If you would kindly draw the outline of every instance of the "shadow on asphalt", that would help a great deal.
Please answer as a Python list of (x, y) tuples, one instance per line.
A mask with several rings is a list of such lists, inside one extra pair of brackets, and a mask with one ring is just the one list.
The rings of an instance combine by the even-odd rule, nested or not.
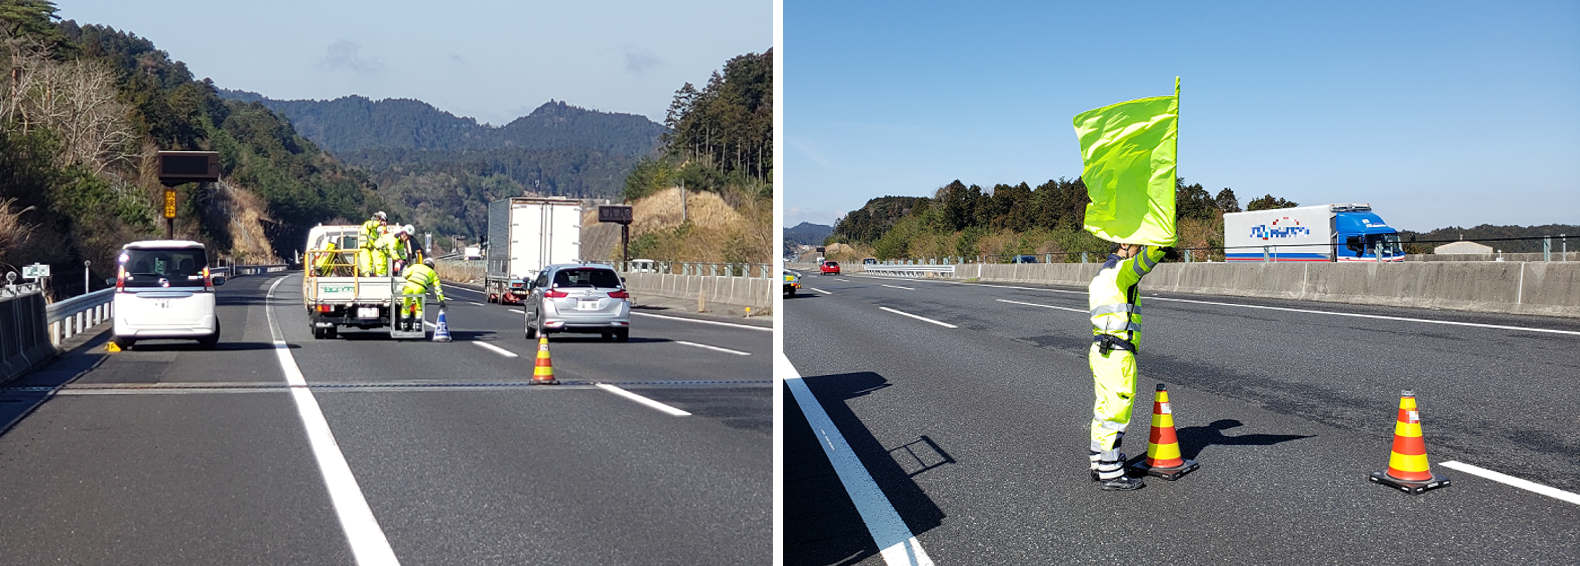
[[(161, 340), (146, 340), (137, 342), (130, 348), (134, 351), (202, 351), (207, 350), (195, 341)], [(274, 344), (258, 342), (225, 342), (222, 338), (213, 351), (236, 351), (259, 350), (270, 350), (275, 348)], [(300, 348), (300, 345), (288, 344), (290, 348)]]
[(1195, 460), (1203, 449), (1209, 446), (1266, 446), (1294, 440), (1312, 437), (1313, 435), (1242, 434), (1234, 436), (1224, 435), (1223, 431), (1242, 426), (1243, 422), (1233, 419), (1221, 419), (1204, 426), (1177, 428), (1176, 433), (1182, 457)]
[[(879, 550), (849, 496), (789, 389), (784, 392), (785, 408), (783, 414), (785, 467), (784, 492), (785, 564), (855, 564), (878, 554)], [(892, 386), (883, 376), (872, 372), (806, 377), (804, 381), (865, 468), (913, 534), (920, 534), (940, 525), (945, 515), (911, 479), (920, 473), (955, 461), (925, 434), (917, 440), (894, 448), (885, 448), (847, 407), (846, 400), (881, 391)]]

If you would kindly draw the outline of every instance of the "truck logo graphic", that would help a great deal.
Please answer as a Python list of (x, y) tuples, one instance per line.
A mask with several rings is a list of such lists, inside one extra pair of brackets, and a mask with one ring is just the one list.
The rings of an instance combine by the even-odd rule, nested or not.
[(1250, 237), (1264, 240), (1280, 238), (1292, 238), (1302, 236), (1308, 236), (1312, 233), (1309, 228), (1300, 225), (1298, 220), (1288, 217), (1283, 217), (1273, 221), (1271, 226), (1265, 224), (1255, 225), (1250, 228)]
[(349, 285), (337, 286), (324, 285), (320, 287), (320, 291), (324, 293), (350, 293), (354, 291), (354, 287)]

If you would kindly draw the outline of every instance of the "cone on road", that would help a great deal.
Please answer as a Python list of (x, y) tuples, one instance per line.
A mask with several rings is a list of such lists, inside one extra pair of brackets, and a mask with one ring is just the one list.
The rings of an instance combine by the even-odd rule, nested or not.
[(451, 342), (452, 338), (447, 325), (446, 314), (445, 309), (441, 307), (438, 312), (435, 331), (432, 341), (437, 342)]
[(1157, 385), (1146, 461), (1131, 466), (1137, 470), (1170, 481), (1174, 480), (1200, 467), (1196, 461), (1182, 458), (1172, 417), (1172, 412), (1165, 385), (1161, 383)]
[(1371, 473), (1370, 478), (1372, 482), (1390, 486), (1410, 494), (1416, 495), (1432, 489), (1447, 487), (1450, 483), (1449, 478), (1431, 473), (1425, 448), (1416, 401), (1412, 391), (1407, 390), (1402, 392), (1396, 425), (1394, 441), (1387, 471)]
[(122, 351), (122, 349), (116, 341), (112, 340), (106, 344), (105, 350), (110, 353), (116, 353)]
[(541, 335), (532, 381), (533, 384), (560, 384), (554, 377), (547, 336)]

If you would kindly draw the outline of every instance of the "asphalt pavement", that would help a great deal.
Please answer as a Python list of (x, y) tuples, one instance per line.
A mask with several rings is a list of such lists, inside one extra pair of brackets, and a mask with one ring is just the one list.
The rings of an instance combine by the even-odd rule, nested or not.
[[(784, 354), (818, 407), (803, 407), (788, 386), (785, 395), (785, 564), (894, 564), (927, 557), (939, 564), (1109, 563), (1140, 560), (1176, 563), (1483, 563), (1572, 564), (1580, 562), (1580, 440), (1571, 422), (1580, 402), (1575, 387), (1580, 326), (1573, 320), (1183, 295), (1144, 293), (1139, 385), (1130, 432), (1122, 449), (1138, 462), (1146, 451), (1155, 384), (1167, 384), (1181, 451), (1202, 468), (1174, 482), (1150, 478), (1140, 492), (1102, 492), (1088, 479), (1086, 453), (1093, 392), (1086, 356), (1090, 335), (1085, 289), (833, 276), (804, 278), (806, 290), (783, 305)], [(1430, 463), (1453, 484), (1415, 497), (1367, 481), (1369, 474), (1387, 468), (1402, 389), (1416, 393)], [(1448, 467), (1467, 464), (1561, 491), (1547, 495)], [(880, 552), (902, 547), (908, 558), (888, 561)], [(898, 528), (885, 524), (875, 508), (897, 517)], [(849, 453), (829, 458), (825, 448), (844, 445)]]
[(0, 391), (0, 506), (0, 561), (21, 564), (368, 564), (383, 555), (407, 564), (760, 564), (772, 561), (771, 333), (765, 321), (732, 322), (649, 305), (633, 318), (630, 343), (603, 342), (597, 335), (552, 335), (549, 342), (558, 386), (531, 385), (538, 342), (525, 340), (521, 313), (451, 285), (447, 320), (455, 342), (391, 341), (385, 332), (345, 330), (333, 340), (312, 339), (300, 298), (300, 274), (235, 278), (219, 289), (222, 342), (214, 352), (183, 342), (140, 342), (130, 351), (107, 353), (103, 334)]

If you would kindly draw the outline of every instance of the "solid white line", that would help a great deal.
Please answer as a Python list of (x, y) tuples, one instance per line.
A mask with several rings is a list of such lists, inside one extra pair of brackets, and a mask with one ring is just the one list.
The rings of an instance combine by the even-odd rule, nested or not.
[(523, 309), (508, 309), (516, 313), (522, 314), (524, 315), (525, 313)]
[(912, 314), (907, 313), (886, 307), (878, 307), (882, 310), (920, 320), (953, 329), (958, 327), (954, 325), (946, 323)]
[(821, 446), (868, 529), (886, 564), (890, 566), (910, 565), (917, 566), (931, 566), (933, 563), (877, 484), (855, 454), (787, 357), (780, 353), (775, 358), (775, 374), (782, 377), (818, 439)]
[(691, 413), (664, 404), (630, 392), (612, 385), (597, 382), (596, 386), (621, 396), (674, 416), (689, 416)]
[(640, 313), (632, 312), (633, 315), (673, 320), (689, 322), (725, 326), (762, 331), (772, 332), (772, 327), (765, 327), (730, 323), (714, 321), (659, 315), (646, 313)]
[(747, 356), (752, 355), (748, 352), (740, 351), (725, 348), (702, 344), (679, 340), (675, 340), (674, 343), (718, 351), (743, 356)]
[(518, 354), (485, 342), (471, 342), (479, 346), (492, 351), (508, 358), (514, 358), (519, 357)]
[(1442, 466), (1458, 470), (1518, 488), (1530, 491), (1574, 504), (1580, 505), (1580, 495), (1568, 492), (1469, 464), (1456, 461), (1448, 461), (1441, 464)]
[(880, 286), (885, 287), (914, 291), (916, 289), (907, 287), (892, 285), (884, 284), (880, 284)]
[(1061, 310), (1080, 313), (1087, 313), (1090, 311), (1066, 307), (1057, 306), (1023, 302), (1000, 299), (995, 299), (999, 302), (1021, 305), (1045, 308)]
[(1247, 308), (1316, 314), (1408, 322), (1439, 324), (1504, 330), (1527, 331), (1580, 336), (1580, 331), (1572, 331), (1538, 328), (1436, 320), (1341, 312), (1301, 309), (1282, 307), (1238, 304), (1160, 297), (1152, 296), (1152, 300)]
[(806, 289), (807, 289), (820, 293), (827, 295), (831, 295), (832, 293), (828, 291), (827, 291), (817, 288), (806, 287)]
[[(317, 462), (343, 530), (349, 542), (358, 566), (397, 565), (398, 561), (386, 537), (373, 514), (333, 435), (321, 410), (296, 363), (274, 317), (272, 306), (267, 306), (266, 312), (278, 361), (285, 376)], [(273, 293), (285, 277), (280, 277), (269, 289), (266, 300), (271, 302)]]

